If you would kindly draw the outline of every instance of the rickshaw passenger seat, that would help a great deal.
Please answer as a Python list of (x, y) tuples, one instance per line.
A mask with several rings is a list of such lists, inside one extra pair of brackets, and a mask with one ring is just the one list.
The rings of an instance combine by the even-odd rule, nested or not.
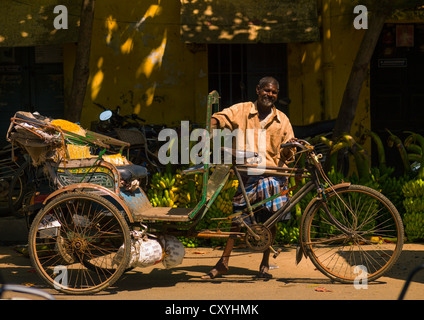
[(121, 176), (121, 179), (125, 181), (129, 181), (135, 179), (139, 179), (146, 178), (148, 173), (146, 168), (144, 166), (136, 165), (126, 165), (124, 166), (116, 166), (116, 167), (119, 172)]

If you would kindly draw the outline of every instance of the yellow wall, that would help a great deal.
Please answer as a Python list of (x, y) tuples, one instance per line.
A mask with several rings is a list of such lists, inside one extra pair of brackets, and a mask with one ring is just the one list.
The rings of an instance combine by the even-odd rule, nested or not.
[[(180, 36), (180, 0), (104, 0), (96, 4), (88, 88), (81, 119), (84, 126), (89, 127), (91, 122), (97, 119), (101, 110), (92, 103), (97, 102), (111, 108), (121, 105), (123, 114), (136, 113), (151, 123), (178, 124), (181, 119), (202, 123), (206, 106), (207, 84), (207, 51), (205, 45), (191, 46), (184, 44)], [(353, 28), (353, 2), (349, 0), (317, 0), (322, 31), (321, 41), (308, 43), (288, 43), (288, 79), (289, 95), (291, 99), (290, 116), (294, 125), (306, 125), (318, 121), (336, 118), (348, 77), (364, 31)], [(54, 5), (60, 3), (69, 4), (71, 26), (75, 25), (78, 10), (71, 0), (57, 1), (53, 0), (45, 1), (37, 0), (27, 4), (6, 0), (10, 13), (4, 17), (13, 16), (19, 23), (16, 30), (11, 27), (0, 32), (0, 45), (9, 46), (23, 44), (22, 33), (31, 22), (34, 35), (29, 34), (28, 38), (38, 39), (39, 43), (52, 40), (45, 35), (51, 33)], [(351, 133), (357, 135), (361, 128), (370, 128), (370, 91), (368, 79), (364, 84), (358, 105), (357, 114)], [(69, 95), (75, 58), (75, 44), (71, 43), (64, 46), (64, 64), (65, 94)], [(69, 37), (62, 42), (73, 41), (72, 30), (56, 30), (55, 34), (65, 34)], [(13, 43), (11, 34), (20, 36), (19, 41)], [(50, 29), (43, 33), (43, 27), (48, 25)], [(412, 19), (402, 16), (398, 19)], [(41, 13), (49, 13), (46, 17)]]
[[(190, 47), (182, 42), (180, 36), (180, 0), (122, 0), (118, 2), (111, 0), (104, 0), (101, 5), (96, 6), (91, 52), (90, 75), (82, 117), (82, 126), (89, 127), (91, 122), (97, 120), (101, 110), (91, 102), (95, 101), (112, 109), (120, 105), (123, 114), (135, 113), (153, 123), (163, 123), (169, 125), (177, 125), (181, 119), (202, 123), (206, 103), (207, 87), (207, 52), (204, 46)], [(290, 117), (294, 125), (306, 125), (318, 121), (336, 118), (350, 70), (364, 32), (353, 28), (353, 6), (342, 0), (318, 0), (323, 34), (322, 42), (288, 43), (288, 79), (289, 95), (292, 101), (290, 108)], [(359, 128), (370, 128), (369, 105), (369, 88), (367, 80), (363, 87), (352, 132), (357, 132)], [(65, 47), (65, 91), (69, 93), (72, 77), (72, 71), (75, 52), (75, 46), (71, 44)]]
[[(135, 113), (150, 123), (172, 125), (178, 125), (182, 119), (200, 123), (205, 121), (203, 115), (206, 108), (207, 82), (207, 52), (202, 48), (191, 51), (180, 39), (180, 1), (176, 0), (104, 0), (96, 6), (92, 40), (89, 81), (81, 119), (83, 127), (89, 127), (91, 122), (97, 120), (101, 110), (92, 103), (94, 101), (110, 108), (120, 106), (123, 114)], [(65, 56), (65, 90), (69, 93), (75, 50), (73, 45), (67, 45)]]
[[(0, 47), (18, 47), (47, 45), (60, 44), (66, 42), (76, 41), (78, 33), (78, 22), (81, 5), (81, 1), (69, 0), (36, 0), (26, 1), (0, 0)], [(68, 16), (67, 14), (68, 29), (55, 30), (53, 23), (58, 14), (54, 13), (54, 8), (58, 5), (62, 5), (67, 8)]]
[[(289, 111), (291, 120), (293, 125), (307, 125), (319, 121), (336, 119), (354, 60), (365, 31), (355, 29), (353, 25), (353, 6), (350, 1), (340, 0), (318, 0), (320, 12), (320, 21), (322, 33), (321, 41), (312, 43), (288, 43), (288, 76), (289, 96), (292, 100)], [(358, 143), (365, 129), (371, 129), (369, 73), (367, 78), (363, 85), (357, 107), (356, 114), (350, 133)], [(364, 146), (365, 150), (371, 155), (371, 142), (368, 138)], [(354, 161), (350, 161), (350, 173), (355, 170)]]
[[(346, 1), (319, 0), (320, 20), (322, 30), (322, 38), (320, 42), (310, 43), (288, 43), (288, 72), (289, 94), (292, 101), (290, 108), (290, 117), (294, 125), (307, 125), (317, 121), (333, 119), (337, 117), (346, 84), (358, 49), (364, 33), (364, 30), (356, 30), (353, 25), (353, 6)], [(358, 134), (358, 129), (364, 128), (370, 128), (370, 116), (369, 109), (370, 91), (368, 79), (363, 86), (358, 104), (356, 117), (351, 132), (354, 135)]]

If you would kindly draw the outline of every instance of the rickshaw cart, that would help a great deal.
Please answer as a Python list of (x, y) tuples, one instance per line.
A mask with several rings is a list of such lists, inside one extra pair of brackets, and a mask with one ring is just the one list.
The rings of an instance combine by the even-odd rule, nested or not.
[[(185, 170), (183, 174), (202, 174), (202, 197), (194, 208), (153, 207), (138, 182), (149, 174), (144, 167), (131, 164), (121, 155), (127, 143), (55, 121), (19, 111), (12, 119), (7, 139), (30, 153), (34, 165), (43, 165), (56, 189), (44, 200), (42, 209), (35, 216), (29, 232), (29, 255), (36, 271), (49, 285), (62, 292), (72, 294), (92, 294), (105, 289), (116, 281), (129, 268), (153, 264), (161, 261), (167, 266), (178, 264), (185, 250), (175, 236), (242, 239), (251, 250), (262, 251), (272, 247), (273, 239), (270, 229), (288, 214), (308, 193), (313, 192), (314, 196), (302, 214), (297, 262), (304, 256), (308, 257), (318, 269), (332, 280), (348, 283), (356, 282), (358, 265), (367, 267), (368, 281), (377, 279), (390, 269), (401, 253), (403, 242), (403, 225), (398, 211), (388, 199), (374, 189), (345, 183), (333, 185), (324, 173), (313, 146), (302, 140), (280, 145), (298, 149), (297, 155), (305, 156), (306, 168), (266, 167), (264, 174), (292, 177), (298, 182), (302, 179), (309, 180), (275, 213), (263, 223), (256, 223), (253, 214), (256, 209), (295, 188), (286, 189), (258, 203), (250, 204), (240, 175), (242, 171), (255, 170), (254, 164), (239, 164), (239, 159), (259, 161), (260, 157), (254, 152), (220, 148), (231, 157), (232, 163), (215, 165), (211, 176), (209, 160)], [(231, 174), (235, 174), (248, 208), (222, 219), (224, 223), (239, 222), (244, 228), (242, 233), (218, 230), (195, 230), (198, 224), (215, 201)], [(219, 94), (215, 90), (208, 95), (205, 130), (209, 133), (212, 107), (219, 104)], [(249, 215), (254, 223), (249, 225), (243, 219)], [(115, 155), (107, 154), (114, 148), (120, 152)], [(204, 159), (210, 159), (207, 150)], [(274, 251), (275, 258), (280, 251)]]
[[(203, 174), (203, 192), (199, 203), (193, 208), (163, 207), (153, 207), (143, 190), (134, 181), (145, 178), (148, 173), (144, 167), (132, 164), (127, 161), (124, 165), (116, 165), (112, 160), (116, 155), (107, 155), (113, 150), (119, 149), (119, 155), (131, 144), (106, 136), (79, 128), (71, 131), (63, 128), (71, 124), (53, 120), (26, 112), (17, 112), (12, 119), (7, 138), (11, 143), (19, 146), (30, 155), (34, 166), (42, 166), (56, 189), (43, 201), (43, 208), (37, 214), (32, 222), (29, 234), (29, 251), (31, 260), (38, 274), (49, 284), (60, 291), (73, 294), (90, 294), (103, 290), (115, 282), (128, 267), (131, 257), (131, 230), (140, 230), (145, 237), (156, 237), (160, 234), (212, 237), (242, 237), (241, 233), (215, 231), (197, 232), (195, 227), (214, 201), (230, 175), (230, 166), (225, 166), (209, 179), (209, 162), (184, 170), (183, 174)], [(216, 91), (208, 95), (206, 130), (209, 130), (212, 106), (220, 101)], [(148, 224), (151, 231), (156, 233), (147, 235), (144, 223)], [(96, 155), (92, 155), (92, 149), (102, 150)], [(79, 153), (74, 151), (79, 148)]]

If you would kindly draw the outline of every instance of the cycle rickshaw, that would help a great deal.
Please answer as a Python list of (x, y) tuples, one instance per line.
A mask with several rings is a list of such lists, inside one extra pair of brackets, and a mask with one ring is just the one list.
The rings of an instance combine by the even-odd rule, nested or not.
[[(223, 218), (224, 222), (239, 221), (244, 227), (240, 233), (220, 230), (196, 230), (197, 226), (213, 203), (232, 173), (238, 179), (242, 193), (247, 196), (241, 178), (242, 171), (254, 170), (254, 165), (246, 162), (237, 164), (235, 158), (251, 159), (257, 157), (256, 153), (222, 148), (234, 161), (230, 164), (216, 164), (212, 175), (208, 161), (185, 170), (183, 174), (201, 174), (203, 179), (201, 200), (193, 208), (153, 207), (143, 190), (133, 183), (149, 174), (144, 167), (136, 166), (127, 162), (115, 164), (103, 152), (113, 145), (123, 150), (127, 143), (87, 131), (83, 134), (72, 132), (58, 126), (53, 122), (18, 113), (13, 117), (8, 139), (28, 151), (33, 159), (43, 163), (56, 189), (44, 200), (42, 209), (36, 214), (29, 231), (29, 250), (31, 261), (40, 277), (57, 290), (70, 294), (92, 294), (105, 289), (116, 281), (131, 265), (134, 236), (134, 231), (143, 239), (182, 235), (186, 237), (221, 238), (233, 237), (242, 241), (252, 250), (263, 251), (273, 246), (273, 240), (270, 229), (295, 207), (304, 196), (313, 191), (314, 196), (302, 214), (298, 261), (304, 256), (310, 259), (317, 268), (332, 280), (352, 284), (358, 276), (358, 266), (362, 266), (361, 271), (366, 270), (368, 281), (377, 279), (390, 269), (397, 260), (402, 250), (404, 231), (401, 218), (397, 210), (385, 196), (373, 189), (348, 183), (332, 184), (323, 171), (319, 158), (310, 144), (302, 140), (281, 146), (297, 148), (297, 156), (304, 155), (306, 160), (306, 168), (275, 167), (266, 169), (264, 174), (279, 175), (309, 180), (287, 202), (283, 207), (263, 223), (246, 224), (243, 217), (251, 216), (257, 208), (280, 195), (275, 195), (259, 203), (250, 204), (246, 196), (247, 208)], [(72, 145), (82, 144), (104, 148), (98, 155), (70, 159), (66, 155)], [(208, 95), (206, 118), (206, 130), (210, 130), (210, 122), (213, 106), (219, 104), (219, 94), (215, 90)], [(166, 257), (166, 251), (163, 246), (162, 258)], [(275, 258), (280, 252), (273, 249)], [(28, 134), (32, 135), (33, 142), (28, 138)]]

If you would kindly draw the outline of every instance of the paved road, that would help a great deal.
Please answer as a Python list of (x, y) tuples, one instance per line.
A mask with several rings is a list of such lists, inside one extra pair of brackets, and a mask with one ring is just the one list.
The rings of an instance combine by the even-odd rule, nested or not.
[[(304, 259), (296, 266), (294, 248), (285, 248), (277, 259), (271, 259), (272, 264), (277, 267), (271, 271), (274, 277), (270, 280), (263, 280), (256, 278), (256, 273), (262, 254), (249, 252), (241, 249), (234, 251), (230, 261), (230, 272), (222, 277), (209, 281), (199, 278), (211, 268), (223, 251), (204, 248), (187, 249), (183, 264), (172, 269), (165, 269), (161, 264), (151, 268), (138, 268), (123, 275), (121, 279), (117, 281), (113, 287), (104, 292), (90, 296), (72, 296), (60, 294), (51, 289), (47, 288), (32, 268), (28, 258), (16, 252), (13, 247), (0, 247), (0, 266), (2, 275), (8, 283), (25, 284), (40, 288), (53, 294), (57, 300), (167, 300), (165, 306), (172, 307), (172, 300), (205, 300), (210, 302), (220, 300), (393, 300), (397, 299), (408, 275), (414, 267), (424, 263), (424, 244), (406, 244), (399, 261), (390, 272), (375, 282), (369, 283), (367, 288), (359, 290), (352, 285), (332, 283), (318, 271), (314, 267), (308, 259)], [(407, 293), (405, 299), (424, 300), (424, 270), (416, 276)]]

